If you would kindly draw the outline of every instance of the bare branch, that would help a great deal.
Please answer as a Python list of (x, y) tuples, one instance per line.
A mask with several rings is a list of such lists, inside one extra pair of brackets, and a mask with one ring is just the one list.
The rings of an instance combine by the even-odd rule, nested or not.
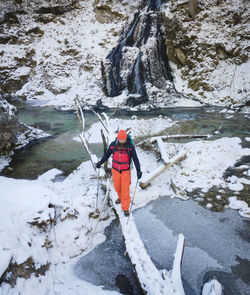
[[(107, 145), (107, 141), (104, 134), (102, 128), (101, 130), (101, 134), (103, 142), (104, 148), (104, 153), (106, 153), (108, 147)], [(104, 168), (106, 174), (108, 170), (108, 162), (107, 160), (104, 164)]]

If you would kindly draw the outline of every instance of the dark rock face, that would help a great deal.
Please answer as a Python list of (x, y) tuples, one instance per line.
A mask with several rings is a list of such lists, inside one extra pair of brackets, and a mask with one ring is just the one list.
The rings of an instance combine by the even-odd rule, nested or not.
[(134, 15), (134, 19), (128, 28), (123, 33), (118, 44), (110, 53), (102, 63), (102, 75), (104, 83), (104, 91), (106, 95), (112, 97), (120, 95), (124, 89), (128, 89), (129, 97), (126, 104), (134, 106), (142, 103), (148, 101), (148, 97), (146, 89), (146, 82), (158, 88), (163, 88), (167, 80), (173, 80), (168, 62), (168, 58), (166, 52), (165, 40), (161, 30), (161, 16), (159, 8), (160, 6), (160, 1), (149, 1), (147, 6), (139, 12)]
[(24, 125), (19, 123), (17, 119), (17, 111), (15, 107), (11, 105), (6, 101), (4, 99), (0, 98), (0, 154), (4, 154), (8, 152), (15, 147), (15, 145), (18, 139), (18, 135), (21, 133), (25, 132), (28, 128)]

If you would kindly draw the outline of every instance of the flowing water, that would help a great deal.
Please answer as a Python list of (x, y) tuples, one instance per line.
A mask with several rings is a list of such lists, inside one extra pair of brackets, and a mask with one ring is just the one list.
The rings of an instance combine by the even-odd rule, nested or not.
[[(81, 143), (72, 139), (81, 132), (80, 124), (74, 111), (62, 112), (57, 110), (52, 107), (45, 107), (37, 106), (25, 103), (16, 103), (18, 108), (19, 120), (23, 123), (39, 128), (52, 135), (51, 138), (36, 141), (21, 149), (16, 152), (10, 165), (1, 172), (1, 174), (9, 177), (18, 178), (35, 179), (40, 175), (50, 169), (55, 168), (62, 170), (65, 176), (71, 173), (81, 162), (90, 159)], [(179, 123), (168, 130), (168, 134), (213, 134), (213, 140), (218, 138), (227, 136), (231, 137), (236, 136), (243, 138), (250, 135), (249, 119), (240, 114), (235, 114), (230, 118), (225, 114), (218, 113), (222, 108), (203, 107), (199, 108), (175, 108), (156, 110), (148, 112), (117, 112), (116, 116), (120, 118), (129, 119), (133, 115), (137, 115), (138, 118), (152, 118), (158, 116), (166, 116), (173, 120)], [(86, 124), (86, 129), (92, 124), (97, 121), (96, 116), (89, 112), (85, 112)], [(98, 156), (102, 156), (103, 148), (101, 144), (92, 144), (91, 148)], [(217, 134), (213, 133), (219, 129), (221, 131)]]
[[(204, 282), (215, 275), (225, 287), (225, 295), (250, 295), (250, 260), (249, 255), (250, 251), (249, 220), (242, 219), (236, 211), (228, 210), (220, 213), (207, 210), (192, 200), (184, 201), (166, 198), (161, 198), (134, 212), (136, 222), (143, 241), (149, 253), (157, 267), (169, 269), (172, 264), (172, 255), (175, 250), (178, 232), (183, 232), (187, 240), (183, 261), (182, 271), (184, 286), (187, 295), (199, 295)], [(38, 140), (15, 152), (11, 164), (2, 171), (1, 175), (16, 178), (34, 179), (51, 168), (57, 168), (63, 171), (64, 177), (72, 172), (81, 162), (89, 159), (81, 143), (72, 139), (82, 131), (75, 112), (61, 112), (51, 107), (44, 107), (23, 103), (17, 103), (20, 121), (39, 128), (52, 135), (51, 137), (43, 140)], [(113, 222), (106, 230), (107, 240), (86, 256), (82, 257), (75, 267), (76, 274), (82, 279), (97, 285), (103, 285), (106, 289), (119, 291), (124, 294), (142, 294), (128, 259), (124, 254), (125, 250), (121, 233), (117, 222)], [(134, 115), (140, 118), (151, 118), (159, 116), (167, 116), (179, 123), (168, 130), (168, 134), (213, 134), (212, 140), (225, 136), (232, 137), (237, 136), (242, 138), (250, 136), (249, 118), (241, 114), (230, 114), (220, 113), (221, 108), (207, 107), (199, 108), (174, 108), (137, 113), (121, 112), (116, 113), (117, 117), (127, 119)], [(89, 112), (85, 112), (86, 128), (97, 121), (95, 116)], [(90, 147), (100, 157), (103, 152), (102, 144), (94, 144)]]

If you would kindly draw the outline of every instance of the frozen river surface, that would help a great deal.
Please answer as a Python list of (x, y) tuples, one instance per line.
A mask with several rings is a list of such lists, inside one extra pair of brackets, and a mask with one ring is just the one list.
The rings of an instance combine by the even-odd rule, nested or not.
[[(203, 284), (214, 276), (223, 284), (225, 295), (250, 295), (250, 264), (249, 260), (250, 250), (250, 221), (244, 219), (235, 211), (229, 209), (222, 213), (216, 213), (204, 208), (192, 200), (184, 201), (177, 199), (171, 199), (166, 196), (161, 198), (134, 212), (135, 220), (142, 239), (153, 261), (159, 269), (165, 268), (169, 270), (172, 266), (174, 253), (176, 246), (178, 233), (184, 233), (186, 241), (182, 267), (182, 276), (185, 291), (187, 295), (200, 295)], [(124, 254), (125, 250), (120, 232), (117, 223), (113, 223), (107, 230), (107, 241), (95, 248), (89, 255), (80, 260), (75, 268), (77, 275), (81, 278), (94, 284), (102, 285), (109, 290), (123, 290), (124, 294), (141, 294), (135, 279), (132, 268)]]
[[(184, 201), (177, 199), (172, 199), (163, 197), (143, 208), (136, 211), (135, 216), (137, 226), (149, 254), (154, 260), (158, 268), (171, 268), (173, 259), (172, 256), (175, 250), (178, 233), (183, 233), (186, 238), (186, 244), (183, 258), (182, 273), (186, 294), (200, 294), (204, 281), (215, 275), (218, 279), (225, 287), (225, 294), (230, 295), (250, 295), (250, 264), (249, 260), (250, 252), (250, 221), (244, 219), (235, 211), (229, 209), (222, 213), (216, 213), (204, 208), (192, 200)], [(185, 288), (185, 282), (189, 283)]]

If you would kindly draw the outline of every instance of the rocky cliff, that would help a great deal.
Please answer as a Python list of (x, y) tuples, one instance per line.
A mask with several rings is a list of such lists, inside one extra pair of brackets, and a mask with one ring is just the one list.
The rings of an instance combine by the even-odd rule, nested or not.
[(73, 108), (76, 96), (92, 104), (105, 104), (110, 107), (119, 102), (132, 105), (156, 103), (164, 101), (164, 106), (171, 106), (171, 98), (175, 90), (203, 103), (240, 107), (248, 104), (249, 90), (249, 1), (239, 0), (230, 0), (226, 1), (214, 0), (203, 1), (197, 0), (155, 1), (100, 0), (76, 1), (49, 0), (45, 1), (11, 0), (13, 1), (0, 1), (0, 88), (5, 95), (47, 101), (51, 104)]
[(205, 1), (192, 0), (186, 1), (180, 0), (178, 1), (171, 1), (169, 5), (165, 6), (163, 18), (168, 56), (172, 64), (176, 81), (176, 86), (179, 91), (186, 93), (198, 99), (203, 102), (214, 104), (222, 104), (230, 106), (240, 106), (249, 105), (250, 83), (250, 64), (249, 60), (250, 50), (249, 42), (250, 30), (249, 22), (250, 16), (250, 9), (249, 1), (232, 1), (211, 0)]
[(127, 20), (132, 17), (142, 1), (136, 1), (132, 3), (128, 1), (104, 0), (72, 1), (50, 1), (23, 0), (19, 1), (0, 1), (0, 41), (1, 45), (0, 56), (0, 87), (5, 94), (17, 96), (26, 99), (37, 99), (50, 101), (54, 104), (74, 107), (73, 99), (78, 95), (94, 101), (98, 100), (103, 94), (102, 90), (101, 61), (115, 45)]

